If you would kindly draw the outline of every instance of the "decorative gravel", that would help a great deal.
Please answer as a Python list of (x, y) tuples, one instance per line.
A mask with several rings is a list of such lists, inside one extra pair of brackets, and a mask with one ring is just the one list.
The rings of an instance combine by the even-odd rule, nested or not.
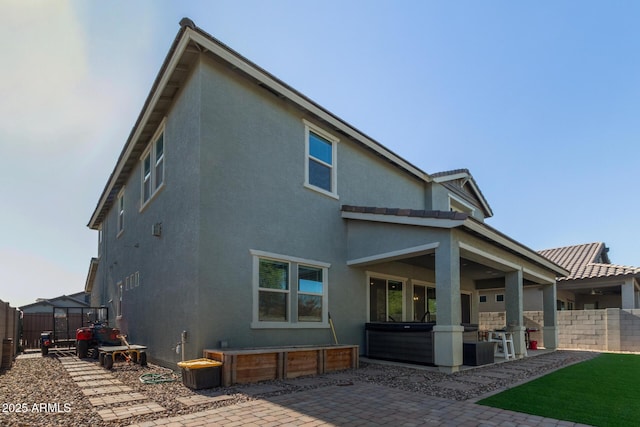
[[(509, 387), (567, 365), (595, 357), (598, 353), (572, 351), (557, 351), (530, 358), (463, 371), (452, 375), (443, 374), (434, 369), (414, 368), (394, 364), (360, 363), (360, 369), (343, 371), (315, 377), (262, 382), (264, 393), (256, 392), (256, 387), (251, 385), (240, 385), (203, 390), (192, 390), (182, 385), (181, 374), (152, 364), (144, 368), (134, 364), (116, 363), (110, 375), (133, 389), (130, 393), (139, 393), (145, 396), (145, 400), (134, 400), (94, 407), (64, 367), (57, 355), (25, 357), (18, 358), (11, 369), (0, 372), (0, 426), (121, 426), (168, 417), (187, 414), (276, 395), (287, 394), (320, 387), (348, 385), (358, 382), (369, 382), (413, 392), (455, 400), (468, 400)], [(97, 410), (122, 406), (130, 406), (154, 402), (165, 408), (164, 412), (137, 416), (110, 422), (103, 421)], [(157, 384), (142, 384), (139, 376), (147, 373), (167, 374), (176, 381)], [(193, 396), (215, 396), (226, 395), (226, 399), (209, 399), (205, 404), (188, 406), (177, 399)]]

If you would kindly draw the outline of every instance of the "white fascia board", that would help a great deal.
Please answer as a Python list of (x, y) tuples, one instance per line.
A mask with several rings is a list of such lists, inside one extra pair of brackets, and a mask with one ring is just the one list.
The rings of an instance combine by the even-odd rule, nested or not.
[(398, 250), (355, 259), (346, 261), (348, 266), (362, 266), (384, 262), (389, 262), (394, 260), (423, 255), (431, 252), (439, 246), (439, 242), (436, 242), (427, 244)]
[(478, 187), (476, 184), (474, 179), (470, 179), (468, 182), (472, 187), (482, 205), (482, 206), (489, 215), (489, 216), (493, 216), (493, 213), (486, 200), (483, 196)]
[(467, 178), (469, 178), (469, 174), (465, 172), (460, 172), (455, 174), (449, 175), (445, 175), (441, 176), (433, 177), (432, 178), (433, 181), (439, 183), (446, 182), (458, 179)]
[(369, 148), (398, 165), (425, 182), (430, 182), (431, 179), (429, 175), (408, 163), (404, 160), (360, 133), (353, 128), (329, 113), (298, 94), (247, 62), (230, 51), (222, 47), (203, 35), (190, 29), (187, 29), (188, 36), (203, 47), (245, 73), (274, 90), (301, 107), (334, 126), (346, 134), (361, 142)]
[(473, 231), (529, 259), (537, 263), (542, 265), (546, 268), (551, 270), (561, 276), (565, 276), (570, 274), (569, 271), (553, 263), (544, 257), (514, 241), (505, 237), (498, 233), (489, 229), (485, 226), (481, 224), (468, 219), (464, 221), (464, 226)]
[(342, 217), (346, 219), (350, 219), (368, 221), (385, 223), (420, 226), (426, 227), (443, 228), (449, 229), (457, 227), (463, 224), (465, 220), (456, 220), (435, 218), (413, 217), (364, 213), (356, 212), (342, 212)]
[(106, 190), (103, 195), (99, 203), (89, 224), (90, 229), (97, 227), (96, 220), (114, 186), (117, 179), (120, 175), (136, 144), (135, 143), (138, 139), (157, 103), (176, 66), (190, 41), (190, 38), (185, 34), (181, 39), (177, 46), (169, 63), (161, 78), (141, 119), (131, 138), (128, 142), (128, 146), (120, 161), (117, 165)]

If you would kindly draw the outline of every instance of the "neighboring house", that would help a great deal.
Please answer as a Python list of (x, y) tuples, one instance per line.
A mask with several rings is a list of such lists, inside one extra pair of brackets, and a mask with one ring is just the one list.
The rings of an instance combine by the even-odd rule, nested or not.
[(87, 319), (86, 313), (89, 313), (88, 295), (84, 291), (69, 295), (63, 295), (55, 298), (47, 299), (38, 299), (36, 302), (20, 307), (22, 313), (22, 345), (26, 348), (37, 348), (39, 344), (40, 333), (44, 331), (55, 331), (55, 339), (71, 339), (75, 337), (75, 330), (79, 327), (86, 323)]
[(593, 309), (614, 308), (631, 309), (640, 308), (640, 267), (623, 266), (612, 264), (608, 255), (609, 250), (603, 242), (597, 242), (538, 251), (545, 257), (569, 270), (571, 275), (557, 279), (558, 309)]
[(37, 299), (36, 302), (18, 308), (24, 313), (53, 313), (54, 307), (62, 308), (71, 307), (77, 308), (89, 306), (87, 298), (88, 295), (83, 291), (69, 295), (64, 295), (49, 299)]
[(187, 332), (186, 358), (201, 357), (203, 348), (320, 344), (332, 343), (329, 312), (340, 343), (364, 345), (364, 327), (366, 322), (419, 321), (429, 312), (434, 327), (435, 363), (444, 371), (456, 371), (462, 363), (463, 323), (478, 323), (477, 284), (487, 280), (506, 283), (506, 299), (511, 302), (507, 317), (510, 329), (516, 333), (516, 352), (523, 356), (522, 285), (542, 286), (545, 305), (545, 344), (553, 349), (557, 340), (555, 325), (555, 278), (569, 272), (484, 223), (493, 213), (470, 173), (465, 169), (428, 175), (201, 30), (185, 18), (92, 215), (88, 227), (99, 231), (98, 257), (91, 260), (85, 291), (91, 292), (91, 306), (105, 305), (117, 316), (115, 322), (133, 342), (148, 345), (150, 358), (173, 368), (179, 357), (174, 350), (183, 330)]
[[(571, 272), (568, 276), (557, 278), (557, 297), (556, 306), (558, 310), (572, 310), (614, 308), (631, 309), (640, 308), (640, 268), (612, 264), (608, 255), (609, 248), (602, 242), (598, 242), (543, 250), (538, 253)], [(485, 289), (480, 294), (480, 311), (485, 312), (504, 311), (504, 288), (497, 287), (492, 289)], [(525, 287), (523, 307), (525, 311), (536, 311), (542, 309), (541, 289), (537, 286)]]

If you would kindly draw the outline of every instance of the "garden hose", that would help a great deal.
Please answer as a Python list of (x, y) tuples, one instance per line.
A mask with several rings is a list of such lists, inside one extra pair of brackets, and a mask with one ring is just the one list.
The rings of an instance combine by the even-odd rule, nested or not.
[(170, 382), (174, 382), (175, 380), (171, 374), (146, 373), (141, 375), (139, 379), (144, 384), (156, 384)]

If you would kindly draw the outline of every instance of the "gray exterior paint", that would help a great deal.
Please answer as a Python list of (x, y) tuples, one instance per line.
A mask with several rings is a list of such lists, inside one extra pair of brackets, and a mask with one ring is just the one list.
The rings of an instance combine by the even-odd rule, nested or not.
[[(327, 320), (307, 327), (264, 328), (251, 326), (255, 309), (252, 250), (328, 263), (328, 307), (341, 343), (364, 345), (364, 324), (368, 319), (368, 273), (396, 275), (407, 280), (406, 306), (411, 304), (410, 282), (416, 280), (438, 284), (438, 293), (454, 307), (445, 325), (460, 325), (459, 292), (447, 296), (445, 290), (458, 288), (477, 296), (473, 274), (463, 272), (455, 284), (437, 280), (435, 266), (421, 253), (408, 254), (401, 260), (383, 258), (385, 253), (433, 243), (453, 241), (453, 254), (466, 252), (458, 248), (459, 241), (496, 253), (495, 258), (534, 271), (540, 282), (552, 286), (557, 271), (536, 264), (534, 255), (517, 256), (494, 243), (479, 239), (467, 231), (444, 228), (438, 223), (430, 227), (401, 224), (384, 224), (341, 216), (341, 205), (388, 206), (425, 210), (449, 210), (446, 186), (429, 180), (428, 175), (400, 165), (397, 158), (367, 141), (355, 138), (356, 130), (345, 132), (346, 124), (320, 117), (326, 112), (305, 109), (285, 96), (276, 96), (211, 52), (197, 54), (172, 103), (165, 112), (165, 164), (164, 187), (141, 209), (142, 170), (139, 158), (130, 172), (112, 175), (103, 195), (119, 190), (118, 179), (125, 180), (124, 232), (118, 236), (116, 204), (102, 196), (89, 226), (102, 229), (103, 235), (95, 278), (91, 286), (91, 305), (108, 305), (111, 313), (117, 313), (118, 283), (134, 277), (134, 285), (123, 291), (122, 316), (111, 320), (129, 336), (129, 342), (148, 345), (151, 359), (171, 367), (180, 357), (174, 350), (182, 331), (188, 331), (185, 358), (200, 358), (204, 348), (216, 348), (223, 342), (232, 347), (280, 345), (327, 344), (333, 341)], [(305, 120), (337, 138), (337, 199), (305, 187)], [(349, 260), (382, 254), (380, 260), (370, 265), (349, 265)], [(451, 270), (460, 269), (459, 260), (444, 258), (431, 251), (441, 264), (451, 264)], [(182, 28), (176, 43), (187, 33), (199, 36), (201, 31)], [(161, 236), (152, 235), (153, 224), (162, 223)], [(478, 205), (475, 214), (482, 224), (482, 209)], [(472, 318), (477, 319), (477, 304), (472, 305)], [(105, 211), (104, 220), (97, 213)]]

